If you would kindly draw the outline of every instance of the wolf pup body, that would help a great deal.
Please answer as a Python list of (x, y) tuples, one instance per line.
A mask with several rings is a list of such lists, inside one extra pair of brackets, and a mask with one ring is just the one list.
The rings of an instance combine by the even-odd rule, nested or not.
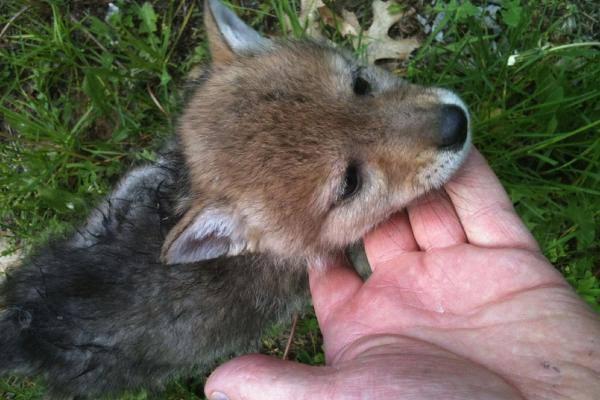
[(295, 311), (307, 297), (306, 265), (317, 265), (342, 251), (395, 211), (417, 197), (445, 183), (462, 162), (469, 148), (469, 122), (466, 108), (457, 96), (443, 89), (413, 86), (379, 69), (360, 65), (347, 55), (324, 45), (306, 41), (275, 41), (262, 37), (216, 0), (206, 1), (205, 19), (213, 60), (211, 70), (188, 104), (180, 122), (176, 138), (156, 163), (132, 170), (69, 239), (54, 241), (28, 258), (22, 266), (10, 272), (0, 292), (0, 374), (43, 375), (54, 398), (93, 398), (139, 388), (160, 389), (168, 378), (197, 366), (209, 369), (218, 358), (255, 349), (263, 328)]

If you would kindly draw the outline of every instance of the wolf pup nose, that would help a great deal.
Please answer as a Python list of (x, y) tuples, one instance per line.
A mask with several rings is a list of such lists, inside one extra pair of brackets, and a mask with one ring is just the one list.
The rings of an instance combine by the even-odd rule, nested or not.
[(468, 132), (468, 125), (467, 114), (461, 107), (454, 105), (445, 105), (441, 107), (440, 130), (440, 140), (439, 149), (456, 150), (461, 150), (467, 138)]

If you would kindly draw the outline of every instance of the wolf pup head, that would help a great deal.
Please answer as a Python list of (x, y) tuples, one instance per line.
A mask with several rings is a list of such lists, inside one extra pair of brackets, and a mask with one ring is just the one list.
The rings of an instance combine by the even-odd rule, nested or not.
[(181, 120), (178, 133), (190, 175), (192, 193), (184, 216), (168, 235), (163, 248), (163, 259), (168, 263), (183, 263), (248, 252), (269, 253), (277, 257), (301, 257), (314, 260), (327, 256), (356, 241), (376, 225), (417, 197), (444, 184), (460, 166), (470, 147), (470, 122), (466, 107), (456, 94), (444, 89), (413, 85), (377, 67), (362, 64), (343, 51), (312, 41), (273, 40), (265, 38), (244, 23), (218, 0), (207, 0), (205, 19), (213, 62), (209, 75), (188, 104)]

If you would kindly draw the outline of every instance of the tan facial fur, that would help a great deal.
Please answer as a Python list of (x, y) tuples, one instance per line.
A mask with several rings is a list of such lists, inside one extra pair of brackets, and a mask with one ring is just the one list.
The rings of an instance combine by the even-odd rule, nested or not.
[[(228, 51), (219, 32), (208, 16), (207, 24), (214, 54), (211, 73), (188, 104), (180, 123), (179, 136), (190, 172), (193, 201), (187, 214), (166, 240), (165, 251), (203, 210), (219, 210), (227, 215), (242, 245), (230, 246), (228, 254), (246, 251), (268, 252), (277, 256), (314, 258), (328, 255), (356, 241), (374, 226), (418, 196), (445, 183), (459, 166), (468, 148), (468, 140), (460, 150), (439, 150), (440, 112), (442, 104), (454, 104), (466, 110), (459, 98), (448, 91), (409, 84), (378, 68), (363, 66), (347, 55), (326, 46), (308, 42), (269, 42), (268, 46), (255, 54), (236, 54)], [(339, 201), (340, 192), (349, 164), (356, 165), (361, 184), (355, 196)], [(367, 94), (357, 95), (352, 87), (358, 74), (371, 87)]]

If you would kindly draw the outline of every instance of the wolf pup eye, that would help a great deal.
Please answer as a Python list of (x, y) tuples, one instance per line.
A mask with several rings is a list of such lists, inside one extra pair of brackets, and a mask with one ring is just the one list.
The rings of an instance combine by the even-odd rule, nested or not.
[(371, 87), (370, 83), (359, 75), (361, 71), (355, 71), (354, 76), (353, 82), (352, 84), (354, 93), (358, 96), (363, 96), (367, 95), (371, 93)]
[(360, 176), (358, 164), (354, 163), (350, 163), (345, 172), (344, 180), (340, 189), (340, 193), (338, 201), (343, 201), (348, 199), (352, 197), (360, 190), (362, 181)]

